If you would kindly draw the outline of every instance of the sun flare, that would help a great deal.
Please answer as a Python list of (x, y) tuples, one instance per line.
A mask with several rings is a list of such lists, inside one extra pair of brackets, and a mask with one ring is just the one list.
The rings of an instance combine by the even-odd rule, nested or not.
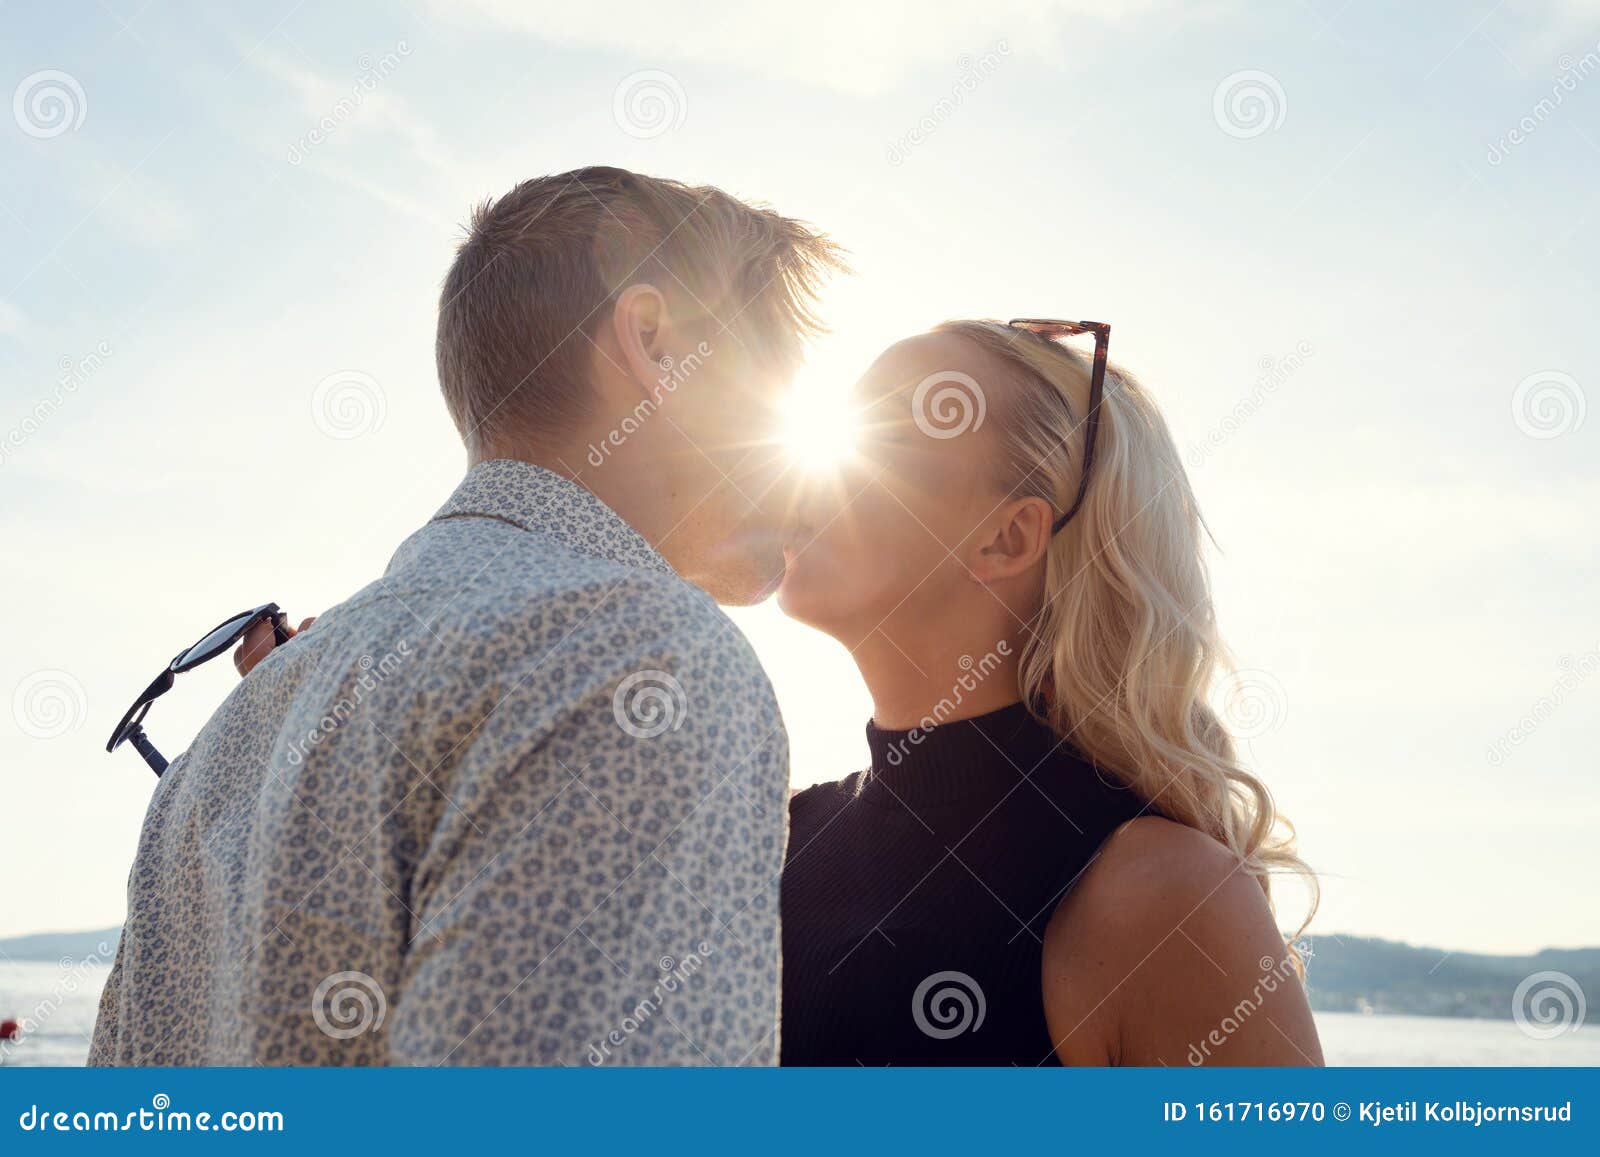
[(783, 440), (790, 456), (795, 463), (808, 472), (822, 472), (836, 469), (847, 461), (857, 447), (859, 418), (850, 403), (846, 392), (802, 380), (790, 393), (785, 404)]

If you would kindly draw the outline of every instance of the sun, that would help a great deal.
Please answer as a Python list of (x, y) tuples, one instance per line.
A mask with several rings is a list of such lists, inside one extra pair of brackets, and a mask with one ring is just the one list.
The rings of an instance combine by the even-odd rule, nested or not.
[(823, 385), (818, 380), (801, 378), (785, 399), (783, 440), (790, 458), (806, 472), (822, 472), (836, 470), (852, 456), (857, 446), (859, 418), (845, 390)]

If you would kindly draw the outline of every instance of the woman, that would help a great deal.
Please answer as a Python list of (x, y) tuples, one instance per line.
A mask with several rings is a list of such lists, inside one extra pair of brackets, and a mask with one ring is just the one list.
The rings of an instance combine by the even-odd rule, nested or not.
[(1104, 372), (1104, 326), (1098, 340), (1104, 391), (1092, 407), (1093, 361), (1056, 340), (1082, 325), (959, 321), (896, 344), (877, 360), (858, 387), (865, 418), (859, 454), (833, 479), (811, 486), (799, 507), (779, 601), (786, 613), (831, 635), (850, 648), (873, 699), (870, 770), (796, 794), (782, 894), (784, 971), (783, 1064), (1321, 1064), (1321, 1052), (1293, 954), (1278, 931), (1269, 899), (1268, 873), (1282, 868), (1310, 875), (1283, 835), (1267, 790), (1237, 762), (1231, 741), (1204, 698), (1221, 656), (1201, 554), (1201, 521), (1169, 432), (1149, 396), (1123, 371)]

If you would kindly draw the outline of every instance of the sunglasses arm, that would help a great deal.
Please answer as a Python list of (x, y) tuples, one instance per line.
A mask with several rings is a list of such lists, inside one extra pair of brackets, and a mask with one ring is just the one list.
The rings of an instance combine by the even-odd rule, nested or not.
[(162, 776), (168, 766), (168, 762), (154, 746), (145, 734), (141, 725), (134, 725), (127, 734), (126, 741), (133, 746), (158, 777)]

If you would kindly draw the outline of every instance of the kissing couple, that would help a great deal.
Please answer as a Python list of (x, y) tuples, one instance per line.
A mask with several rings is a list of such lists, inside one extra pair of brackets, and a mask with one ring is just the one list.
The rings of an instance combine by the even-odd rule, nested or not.
[[(1074, 320), (951, 320), (889, 346), (855, 385), (859, 443), (837, 470), (801, 472), (774, 438), (778, 410), (819, 322), (816, 295), (842, 251), (809, 225), (707, 188), (596, 166), (528, 181), (478, 209), (442, 286), (437, 328), (437, 374), (470, 467), (434, 517), (398, 546), (385, 573), (295, 632), (272, 606), (242, 636), (239, 684), (157, 783), (129, 879), (127, 920), (94, 1033), (91, 1064), (762, 1065), (1321, 1064), (1297, 954), (1277, 925), (1267, 885), (1275, 872), (1311, 877), (1263, 784), (1245, 768), (1207, 696), (1224, 662), (1202, 556), (1203, 525), (1177, 450), (1151, 393), (1107, 357), (1109, 325)], [(717, 605), (753, 604), (775, 593), (784, 612), (847, 646), (871, 694), (870, 768), (791, 794), (786, 734), (772, 687), (749, 645)]]

